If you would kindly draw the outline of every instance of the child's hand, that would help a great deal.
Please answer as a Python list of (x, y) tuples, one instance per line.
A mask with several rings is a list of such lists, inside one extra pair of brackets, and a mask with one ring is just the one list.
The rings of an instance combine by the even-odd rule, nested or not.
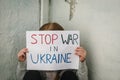
[(26, 59), (26, 53), (28, 53), (28, 49), (26, 48), (22, 48), (24, 49), (21, 49), (17, 55), (18, 59), (20, 62), (24, 62)]
[(79, 56), (81, 62), (85, 62), (84, 61), (86, 57), (86, 50), (83, 50), (85, 49), (81, 47), (77, 47), (75, 50), (75, 54)]

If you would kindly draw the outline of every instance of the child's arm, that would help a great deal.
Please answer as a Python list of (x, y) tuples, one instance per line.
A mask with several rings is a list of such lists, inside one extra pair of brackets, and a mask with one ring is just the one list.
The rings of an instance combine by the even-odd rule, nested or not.
[(26, 72), (26, 53), (28, 53), (28, 49), (26, 48), (22, 48), (24, 49), (21, 49), (17, 55), (18, 61), (19, 61), (17, 67), (17, 80), (23, 80), (23, 78)]
[(80, 59), (79, 68), (77, 72), (77, 74), (80, 80), (88, 80), (88, 72), (85, 59), (86, 59), (86, 50), (85, 49), (81, 47), (77, 47), (75, 50), (75, 54), (79, 56)]
[(88, 80), (88, 70), (86, 65), (86, 61), (82, 62), (80, 62), (79, 67), (78, 71), (77, 69), (77, 74), (80, 80)]
[(23, 80), (23, 78), (26, 72), (26, 62), (18, 62), (17, 68), (17, 72), (16, 70), (17, 74), (16, 72), (17, 80)]

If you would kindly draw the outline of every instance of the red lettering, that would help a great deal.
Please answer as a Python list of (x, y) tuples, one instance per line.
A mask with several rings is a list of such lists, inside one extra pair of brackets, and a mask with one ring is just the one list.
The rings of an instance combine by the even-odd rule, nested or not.
[(54, 44), (56, 42), (54, 41), (58, 39), (58, 35), (56, 34), (33, 34), (31, 35), (32, 41), (31, 39), (31, 44)]
[(50, 34), (46, 34), (45, 36), (45, 40), (46, 44), (50, 44), (51, 42), (51, 38)]
[(43, 44), (43, 38), (44, 34), (39, 34), (40, 37), (41, 35), (41, 44)]
[(36, 34), (32, 34), (31, 37), (31, 38), (35, 41), (30, 43), (32, 44), (36, 44), (37, 43), (37, 39), (33, 36), (38, 36)]
[(52, 34), (52, 44), (54, 43), (54, 39), (55, 41), (58, 37), (58, 35), (56, 34)]

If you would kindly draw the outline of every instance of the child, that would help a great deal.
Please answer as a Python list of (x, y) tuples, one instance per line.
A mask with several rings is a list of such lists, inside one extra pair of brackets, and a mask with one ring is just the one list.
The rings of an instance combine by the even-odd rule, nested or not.
[[(77, 47), (75, 50), (75, 54), (79, 56), (80, 58), (80, 69), (78, 71), (74, 70), (67, 70), (51, 71), (39, 71), (31, 70), (27, 71), (26, 68), (26, 54), (29, 52), (27, 48), (22, 48), (24, 49), (20, 50), (17, 56), (19, 61), (17, 69), (17, 77), (18, 79), (16, 80), (87, 80), (87, 70), (85, 62), (86, 55), (86, 51), (81, 47)], [(39, 30), (64, 30), (62, 26), (57, 23), (46, 23), (48, 24), (44, 24)]]

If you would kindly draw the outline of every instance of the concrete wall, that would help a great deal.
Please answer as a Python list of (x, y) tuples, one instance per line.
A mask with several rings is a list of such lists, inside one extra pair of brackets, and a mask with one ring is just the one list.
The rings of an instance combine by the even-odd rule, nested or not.
[(69, 7), (68, 3), (65, 2), (65, 0), (51, 0), (51, 8), (50, 19), (51, 21), (60, 23), (65, 29), (70, 30), (80, 30), (81, 34), (81, 46), (83, 46), (87, 51), (87, 64), (89, 72), (89, 80), (120, 80), (120, 50), (120, 45), (119, 47), (120, 41), (120, 0), (77, 0), (79, 1), (77, 5), (76, 4), (76, 8), (73, 19), (70, 22), (69, 19)]
[(21, 48), (25, 47), (25, 32), (28, 30), (38, 30), (39, 24), (39, 0), (0, 0), (0, 80), (16, 80), (16, 74), (17, 58), (17, 53)]
[[(120, 40), (120, 23), (120, 4), (120, 0), (77, 0), (79, 1), (77, 5), (76, 4), (76, 8), (73, 19), (69, 22), (69, 4), (64, 1), (65, 0), (51, 0), (50, 12), (50, 16), (48, 16), (49, 20), (57, 22), (61, 24), (65, 29), (74, 30), (80, 30), (81, 34), (81, 46), (83, 46), (87, 51), (87, 62), (89, 73), (89, 80), (120, 80), (119, 73), (120, 75), (120, 56), (119, 52), (120, 48), (119, 46)], [(0, 80), (16, 80), (16, 73), (17, 57), (17, 53), (21, 48), (25, 47), (25, 31), (28, 30), (38, 30), (39, 25), (40, 21), (39, 17), (40, 13), (39, 8), (40, 10), (39, 0), (0, 0)], [(46, 21), (46, 17), (42, 17), (45, 19), (45, 23)], [(44, 23), (44, 19), (43, 22)]]

